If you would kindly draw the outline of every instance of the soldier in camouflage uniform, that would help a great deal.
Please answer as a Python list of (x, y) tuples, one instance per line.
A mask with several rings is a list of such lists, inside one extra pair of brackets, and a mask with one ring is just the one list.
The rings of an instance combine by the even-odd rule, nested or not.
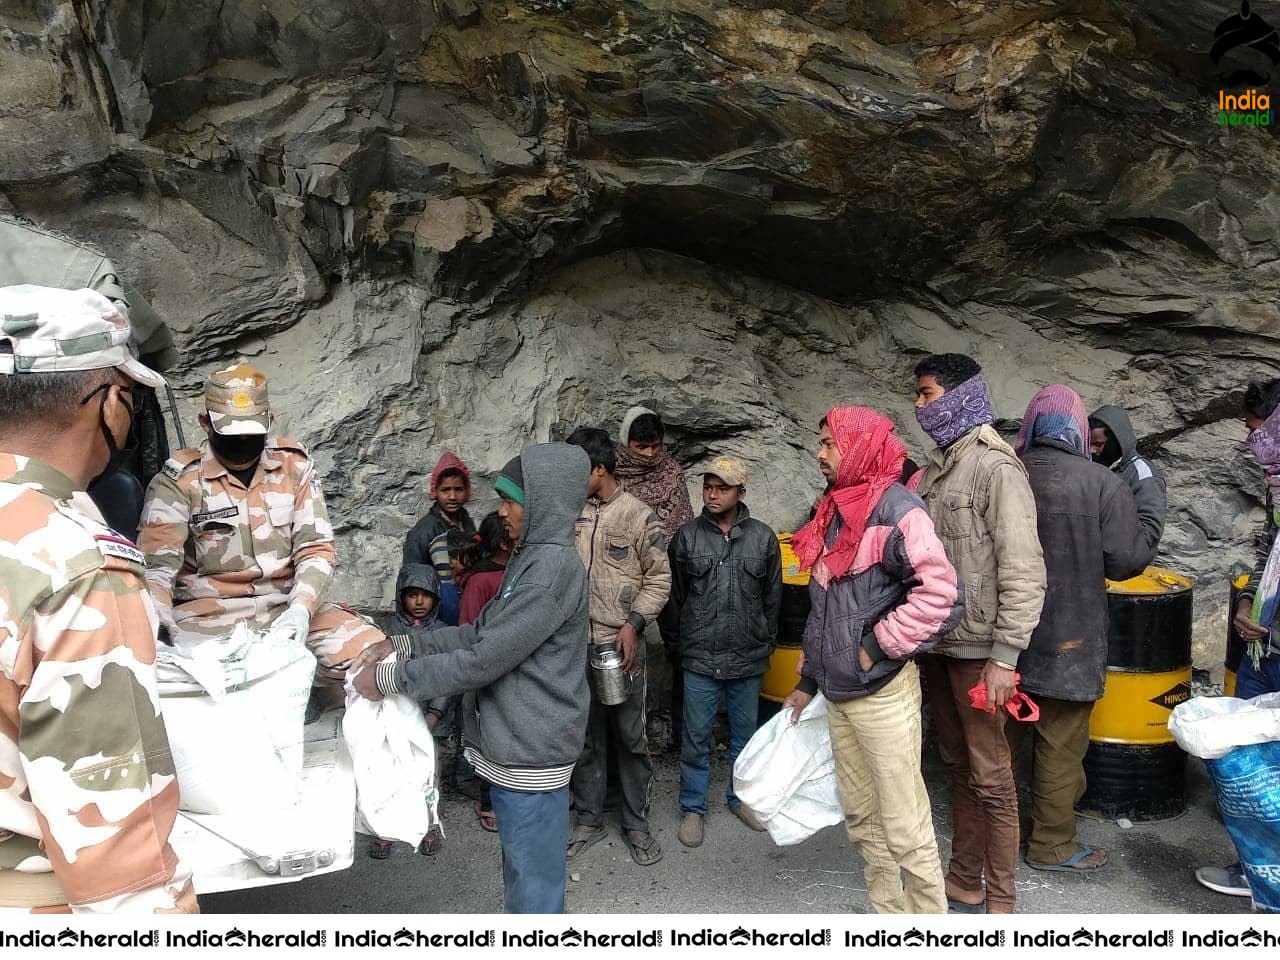
[(129, 326), (117, 306), (94, 290), (61, 290), (24, 285), (0, 288), (0, 912), (198, 912), (190, 874), (168, 842), (178, 809), (178, 785), (159, 705), (154, 668), (157, 616), (145, 586), (142, 552), (106, 526), (85, 491), (90, 480), (114, 467), (131, 429), (133, 385), (163, 386), (163, 379), (128, 354)]
[(296, 441), (275, 437), (271, 429), (266, 377), (250, 367), (239, 365), (212, 373), (205, 388), (206, 413), (199, 419), (209, 438), (201, 447), (181, 450), (167, 462), (148, 488), (140, 530), (140, 545), (148, 560), (147, 580), (164, 624), (183, 635), (224, 636), (241, 620), (256, 629), (303, 637), (319, 662), (319, 676), (327, 681), (342, 681), (348, 664), (362, 649), (384, 637), (371, 622), (344, 605), (320, 603), (335, 571), (336, 547), (318, 477), (305, 446)]

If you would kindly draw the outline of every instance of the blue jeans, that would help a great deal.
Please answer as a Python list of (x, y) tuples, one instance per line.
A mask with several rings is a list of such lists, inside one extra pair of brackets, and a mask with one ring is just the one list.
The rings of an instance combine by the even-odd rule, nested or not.
[(504, 911), (509, 914), (563, 914), (566, 888), (565, 855), (569, 832), (569, 786), (548, 792), (530, 793), (513, 791), (493, 786), (491, 792), (493, 810), (497, 818), (503, 861), (504, 891)]
[(1280, 691), (1280, 660), (1261, 660), (1260, 669), (1255, 669), (1247, 650), (1246, 651), (1237, 670), (1235, 698), (1250, 699), (1261, 694)]
[(759, 676), (725, 680), (685, 671), (684, 676), (683, 726), (679, 804), (682, 812), (706, 815), (713, 727), (722, 695), (726, 702), (730, 732), (730, 776), (725, 797), (731, 809), (736, 809), (741, 803), (732, 790), (732, 767), (743, 748), (756, 730), (758, 705), (763, 678)]

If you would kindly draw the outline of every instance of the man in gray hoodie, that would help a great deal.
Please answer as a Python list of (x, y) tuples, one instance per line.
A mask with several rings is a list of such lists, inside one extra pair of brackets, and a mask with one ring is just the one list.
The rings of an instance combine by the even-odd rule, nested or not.
[[(352, 665), (357, 692), (373, 701), (396, 692), (424, 701), (464, 691), (464, 751), (480, 776), (490, 782), (503, 854), (505, 910), (509, 913), (560, 913), (564, 906), (569, 781), (584, 744), (587, 716), (588, 596), (585, 570), (574, 546), (574, 526), (586, 499), (590, 461), (582, 448), (559, 443), (530, 446), (503, 468), (493, 486), (503, 501), (499, 511), (516, 546), (498, 593), (476, 621), (464, 626), (440, 629), (422, 637), (398, 638), (372, 647)], [(380, 663), (394, 648), (396, 660)]]
[(1127, 412), (1118, 406), (1102, 406), (1089, 417), (1091, 450), (1094, 461), (1109, 468), (1123, 479), (1134, 495), (1145, 544), (1154, 556), (1161, 540), (1168, 507), (1165, 478), (1150, 461), (1137, 452), (1137, 437)]

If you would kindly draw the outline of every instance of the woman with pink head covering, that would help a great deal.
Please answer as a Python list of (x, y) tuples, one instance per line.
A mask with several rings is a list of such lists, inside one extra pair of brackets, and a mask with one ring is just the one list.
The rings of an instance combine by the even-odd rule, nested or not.
[(1040, 621), (1019, 661), (1021, 688), (1032, 695), (1041, 708), (1038, 722), (1013, 724), (1005, 728), (1015, 753), (1022, 738), (1032, 736), (1035, 761), (1032, 785), (1033, 813), (1026, 863), (1036, 869), (1079, 873), (1102, 869), (1107, 863), (1106, 853), (1077, 842), (1074, 808), (1085, 790), (1084, 759), (1093, 704), (1103, 693), (1107, 656), (1109, 623), (1105, 580), (1123, 580), (1139, 574), (1152, 559), (1129, 487), (1107, 468), (1089, 459), (1087, 412), (1078, 394), (1066, 385), (1052, 385), (1037, 392), (1026, 409), (1016, 446), (1027, 472), (1037, 509), (1037, 527), (1045, 561), (1047, 589)]

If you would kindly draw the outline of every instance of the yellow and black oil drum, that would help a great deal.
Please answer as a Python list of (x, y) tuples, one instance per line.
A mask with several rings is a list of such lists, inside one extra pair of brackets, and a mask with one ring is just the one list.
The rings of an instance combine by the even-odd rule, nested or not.
[(1150, 566), (1142, 575), (1127, 581), (1107, 583), (1110, 630), (1108, 665), (1104, 695), (1096, 704), (1090, 721), (1090, 744), (1084, 761), (1088, 787), (1078, 807), (1082, 813), (1107, 819), (1158, 820), (1181, 815), (1186, 809), (1186, 757), (1167, 729), (1168, 718), (1174, 707), (1190, 698), (1193, 579), (1168, 570)]
[(770, 660), (769, 669), (763, 678), (761, 697), (779, 704), (794, 690), (799, 679), (798, 667), (800, 662), (803, 633), (810, 608), (809, 589), (810, 573), (800, 571), (800, 562), (790, 547), (792, 533), (778, 533), (778, 538), (781, 550), (783, 587), (780, 614), (778, 644)]
[(1232, 580), (1227, 617), (1227, 641), (1225, 658), (1224, 691), (1225, 696), (1235, 696), (1237, 673), (1247, 647), (1246, 642), (1233, 625), (1239, 596), (1247, 585), (1251, 575), (1245, 573)]

